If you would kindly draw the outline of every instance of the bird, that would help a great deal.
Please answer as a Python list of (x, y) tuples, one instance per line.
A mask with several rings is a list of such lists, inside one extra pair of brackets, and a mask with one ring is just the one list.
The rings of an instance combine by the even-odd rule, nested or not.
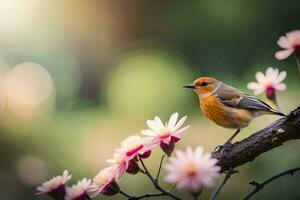
[(285, 114), (273, 108), (269, 105), (263, 101), (253, 96), (247, 94), (241, 91), (214, 78), (210, 77), (198, 77), (193, 83), (182, 86), (185, 88), (191, 89), (198, 95), (199, 99), (200, 107), (204, 115), (209, 119), (216, 123), (216, 124), (225, 128), (236, 129), (234, 133), (224, 144), (217, 147), (221, 152), (226, 153), (232, 148), (232, 140), (240, 133), (241, 129), (247, 127), (250, 122), (255, 118), (259, 116), (269, 114), (274, 115), (285, 116)]

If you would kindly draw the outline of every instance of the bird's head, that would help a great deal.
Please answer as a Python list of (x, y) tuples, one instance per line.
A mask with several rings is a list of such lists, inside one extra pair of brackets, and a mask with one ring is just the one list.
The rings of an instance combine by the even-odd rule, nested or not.
[(217, 80), (211, 77), (199, 77), (201, 78), (197, 78), (192, 84), (188, 84), (182, 87), (186, 88), (193, 89), (196, 94), (200, 97), (203, 97), (209, 95), (214, 92), (214, 91), (218, 86), (220, 82)]

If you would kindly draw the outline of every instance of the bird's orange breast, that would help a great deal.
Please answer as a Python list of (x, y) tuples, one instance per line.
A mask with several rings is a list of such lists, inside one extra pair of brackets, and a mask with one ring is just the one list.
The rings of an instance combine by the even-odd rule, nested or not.
[(204, 115), (208, 118), (213, 121), (217, 124), (223, 127), (228, 128), (242, 128), (248, 125), (248, 123), (252, 120), (253, 116), (251, 112), (247, 110), (243, 109), (239, 109), (226, 106), (220, 102), (219, 101), (214, 95), (210, 95), (212, 96), (206, 97), (201, 99), (200, 104), (201, 109)]

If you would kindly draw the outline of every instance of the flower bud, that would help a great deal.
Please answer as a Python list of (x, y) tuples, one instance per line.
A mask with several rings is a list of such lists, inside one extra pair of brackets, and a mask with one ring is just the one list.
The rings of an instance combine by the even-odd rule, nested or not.
[(117, 183), (115, 182), (117, 181), (112, 180), (114, 181), (112, 181), (106, 186), (105, 187), (101, 192), (101, 194), (108, 196), (112, 196), (115, 195), (120, 192), (120, 189)]
[(171, 139), (170, 143), (168, 144), (166, 144), (162, 142), (160, 144), (161, 149), (165, 152), (167, 156), (171, 156), (172, 152), (174, 151), (175, 145), (175, 140)]
[(267, 87), (266, 92), (266, 97), (271, 100), (273, 101), (275, 98), (275, 88), (271, 87)]
[(150, 157), (151, 153), (151, 150), (147, 151), (142, 154), (139, 154), (139, 157), (145, 159), (149, 157)]
[(57, 200), (64, 200), (66, 191), (65, 189), (65, 185), (62, 185), (60, 186), (54, 190), (50, 191), (52, 192), (46, 193), (54, 199)]
[(127, 173), (132, 174), (133, 174), (133, 175), (138, 173), (140, 170), (139, 166), (136, 161), (130, 160), (132, 161), (129, 161), (128, 167), (126, 171)]

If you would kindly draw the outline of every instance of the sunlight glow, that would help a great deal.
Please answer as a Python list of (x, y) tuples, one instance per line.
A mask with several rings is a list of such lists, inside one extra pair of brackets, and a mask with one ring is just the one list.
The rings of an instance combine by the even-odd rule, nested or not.
[(0, 0), (0, 26), (2, 30), (0, 31), (16, 31), (26, 27), (27, 26), (30, 19), (32, 19), (38, 0)]

